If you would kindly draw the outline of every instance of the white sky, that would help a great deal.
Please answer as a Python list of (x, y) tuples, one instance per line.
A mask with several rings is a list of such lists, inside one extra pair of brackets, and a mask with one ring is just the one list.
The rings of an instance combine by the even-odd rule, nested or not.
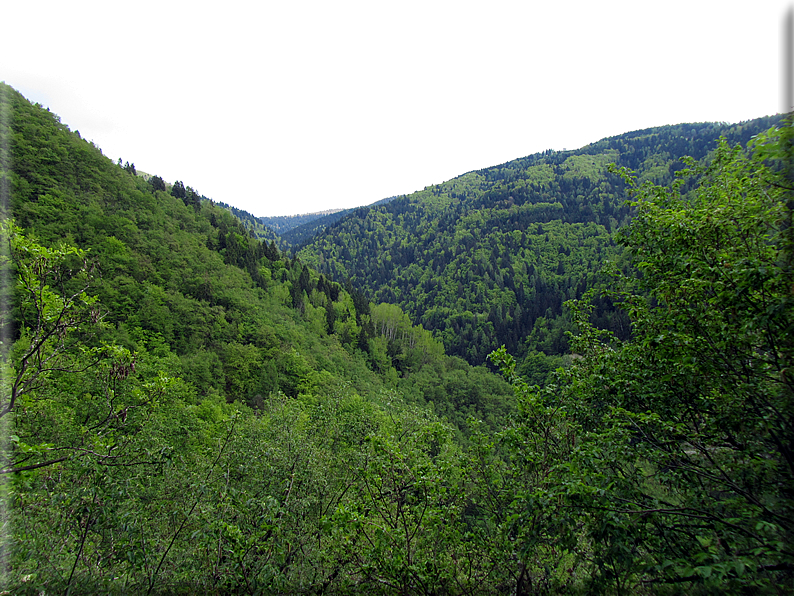
[(170, 182), (180, 180), (205, 195), (262, 216), (285, 215), (368, 204), (389, 196), (408, 193), (461, 174), (548, 149), (576, 148), (608, 136), (651, 126), (699, 121), (741, 121), (783, 111), (782, 36), (784, 14), (793, 0), (621, 2), (502, 0), (307, 1), (198, 3), (165, 1), (46, 1), (4, 2), (0, 12), (0, 79), (60, 115), (63, 122), (97, 144), (114, 162), (118, 157)]

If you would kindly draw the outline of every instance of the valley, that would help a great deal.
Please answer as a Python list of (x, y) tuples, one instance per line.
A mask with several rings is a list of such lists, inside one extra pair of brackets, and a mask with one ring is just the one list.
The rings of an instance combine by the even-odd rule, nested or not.
[(794, 467), (791, 450), (794, 427), (792, 257), (792, 128), (782, 115), (735, 124), (677, 124), (608, 137), (575, 151), (544, 152), (468, 173), (422, 190), (353, 209), (291, 218), (263, 218), (201, 194), (186, 182), (172, 183), (115, 163), (50, 112), (3, 84), (0, 88), (0, 196), (2, 200), (3, 396), (0, 402), (4, 546), (0, 553), (0, 585), (10, 593), (135, 594), (626, 594), (791, 593), (794, 589)]

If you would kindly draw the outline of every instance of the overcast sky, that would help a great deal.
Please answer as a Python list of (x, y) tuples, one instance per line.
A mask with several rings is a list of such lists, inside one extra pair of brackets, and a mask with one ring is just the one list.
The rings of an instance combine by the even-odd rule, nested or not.
[(0, 12), (0, 79), (61, 116), (62, 122), (99, 146), (108, 157), (133, 162), (138, 169), (173, 181), (180, 180), (208, 197), (231, 204), (259, 216), (286, 215), (369, 204), (382, 198), (411, 192), (471, 171), (548, 149), (577, 148), (607, 136), (657, 125), (709, 121), (737, 122), (783, 111), (782, 38), (784, 16), (792, 0), (623, 2), (545, 2), (525, 0), (451, 1), (286, 1), (205, 3), (157, 2), (57, 1), (5, 2)]

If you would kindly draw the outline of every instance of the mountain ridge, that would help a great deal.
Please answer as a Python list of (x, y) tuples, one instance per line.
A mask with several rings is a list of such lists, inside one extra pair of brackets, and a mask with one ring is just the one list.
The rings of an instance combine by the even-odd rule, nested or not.
[[(666, 179), (680, 171), (670, 150), (684, 135), (606, 142), (597, 153), (557, 156), (470, 173), (416, 195), (353, 211), (320, 234), (333, 252), (316, 257), (321, 267), (372, 275), (416, 314), (446, 327), (434, 336), (397, 304), (373, 303), (347, 279), (334, 280), (258, 237), (250, 214), (202, 198), (189, 187), (136, 176), (12, 89), (0, 87), (0, 187), (4, 215), (0, 230), (3, 380), (0, 413), (5, 430), (0, 477), (5, 478), (0, 580), (8, 592), (26, 594), (449, 594), (622, 594), (634, 590), (667, 593), (782, 593), (794, 589), (792, 557), (794, 474), (791, 467), (792, 269), (790, 164), (793, 130), (772, 129), (754, 154), (722, 145), (706, 175), (671, 189), (643, 184), (635, 210), (618, 202), (630, 181), (603, 167), (614, 157), (639, 163), (647, 180)], [(439, 339), (461, 339), (475, 361), (496, 335), (506, 333), (527, 351), (521, 365), (502, 347), (488, 356), (505, 378), (446, 354)], [(632, 314), (630, 321), (594, 291), (604, 287), (608, 268)], [(591, 288), (587, 300), (558, 313), (559, 302)], [(560, 355), (565, 327), (572, 328), (575, 354)], [(621, 324), (636, 334), (622, 342)], [(354, 269), (357, 258), (373, 268)]]
[[(732, 143), (746, 144), (753, 136), (779, 123), (781, 116), (769, 116), (732, 125), (713, 123), (688, 123), (643, 129), (607, 137), (576, 150), (541, 152), (471, 172), (391, 201), (387, 205), (361, 208), (332, 224), (298, 250), (300, 258), (335, 279), (349, 279), (353, 286), (376, 300), (399, 304), (412, 318), (441, 337), (447, 349), (475, 364), (503, 343), (514, 353), (542, 352), (550, 357), (567, 352), (565, 333), (573, 329), (563, 310), (563, 301), (578, 297), (596, 281), (605, 263), (621, 259), (610, 236), (629, 220), (631, 210), (624, 202), (628, 190), (622, 178), (606, 168), (612, 163), (638, 171), (639, 180), (668, 185), (686, 165), (679, 159), (686, 155), (705, 160), (723, 134)], [(604, 327), (625, 337), (627, 323), (604, 301), (595, 315)]]

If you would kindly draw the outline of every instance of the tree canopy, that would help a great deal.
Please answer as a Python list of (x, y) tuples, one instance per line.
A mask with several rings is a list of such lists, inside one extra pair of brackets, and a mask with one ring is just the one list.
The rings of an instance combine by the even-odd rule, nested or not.
[[(623, 594), (794, 593), (794, 406), (792, 399), (794, 247), (791, 127), (774, 125), (744, 148), (727, 141), (711, 143), (718, 125), (680, 125), (685, 141), (702, 153), (676, 166), (643, 148), (650, 137), (669, 149), (683, 141), (663, 128), (601, 141), (609, 155), (623, 156), (610, 172), (602, 153), (548, 154), (519, 160), (424, 190), (421, 201), (398, 199), (339, 221), (342, 243), (323, 237), (333, 259), (306, 252), (291, 256), (263, 234), (261, 223), (205, 198), (180, 181), (177, 198), (163, 184), (113, 163), (49, 112), (0, 85), (0, 133), (11, 141), (0, 149), (0, 191), (11, 198), (0, 238), (3, 312), (0, 420), (10, 439), (0, 444), (0, 523), (7, 541), (0, 550), (0, 585), (11, 593), (120, 594)], [(396, 302), (369, 299), (352, 264), (369, 250), (383, 275), (398, 260), (398, 281), (377, 291), (401, 293), (403, 280), (417, 280), (422, 293)], [(469, 358), (479, 358), (503, 331), (527, 352), (519, 364), (505, 346), (490, 353), (506, 379), (443, 351), (450, 336)], [(757, 124), (732, 130), (747, 137)]]
[[(626, 593), (687, 585), (686, 593), (705, 593), (714, 588), (736, 592), (779, 593), (794, 590), (794, 385), (790, 372), (794, 356), (794, 312), (792, 248), (791, 128), (772, 129), (753, 140), (751, 154), (722, 140), (713, 161), (706, 167), (691, 161), (681, 176), (697, 176), (698, 186), (694, 194), (681, 194), (684, 178), (668, 187), (640, 183), (623, 171), (633, 189), (635, 216), (618, 236), (634, 267), (616, 275), (612, 295), (631, 315), (632, 337), (624, 342), (589, 323), (590, 305), (585, 301), (572, 304), (579, 332), (571, 344), (581, 358), (555, 384), (537, 392), (515, 376), (515, 362), (503, 349), (492, 356), (516, 385), (523, 419), (511, 433), (514, 460), (537, 462), (520, 466), (527, 473), (546, 470), (541, 483), (521, 489), (514, 509), (521, 525), (540, 518), (550, 524), (568, 521), (567, 532), (578, 528), (591, 550), (591, 581), (603, 591)], [(548, 538), (540, 530), (523, 538), (528, 546)]]

